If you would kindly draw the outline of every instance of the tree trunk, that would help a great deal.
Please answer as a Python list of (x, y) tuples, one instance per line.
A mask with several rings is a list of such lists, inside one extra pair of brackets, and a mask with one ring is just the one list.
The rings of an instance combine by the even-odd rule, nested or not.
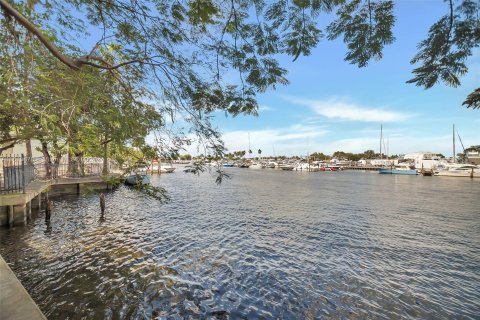
[(83, 153), (81, 152), (77, 152), (79, 153), (75, 153), (76, 159), (76, 160), (78, 167), (79, 175), (81, 176), (85, 176), (85, 168), (83, 160)]
[(104, 142), (106, 143), (103, 143), (103, 168), (102, 173), (103, 175), (107, 175), (108, 173), (108, 142)]
[(26, 156), (28, 157), (32, 157), (32, 152), (31, 139), (28, 139), (25, 141), (26, 145)]
[[(58, 178), (59, 176), (60, 175), (65, 175), (65, 169), (61, 167), (60, 161), (61, 163), (62, 154), (58, 152), (56, 152), (55, 155), (53, 173), (54, 177)], [(59, 173), (60, 170), (60, 174)]]
[(51, 157), (48, 151), (48, 145), (45, 141), (41, 141), (41, 151), (44, 157), (45, 163), (44, 162), (45, 172), (45, 178), (49, 179), (52, 178), (52, 173), (51, 168), (52, 170), (51, 161)]

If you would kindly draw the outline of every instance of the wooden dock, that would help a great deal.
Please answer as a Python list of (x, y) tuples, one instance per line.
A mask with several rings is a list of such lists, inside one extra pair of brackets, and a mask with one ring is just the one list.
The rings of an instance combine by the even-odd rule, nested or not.
[(380, 167), (370, 166), (347, 166), (342, 168), (345, 170), (353, 170), (370, 171), (379, 171), (380, 169)]
[(8, 225), (11, 226), (25, 224), (31, 217), (33, 211), (40, 211), (48, 195), (79, 194), (85, 189), (94, 190), (103, 190), (111, 188), (100, 176), (94, 177), (72, 178), (66, 178), (44, 181), (37, 180), (28, 184), (25, 189), (25, 193), (21, 192), (4, 194), (0, 194), (0, 226)]

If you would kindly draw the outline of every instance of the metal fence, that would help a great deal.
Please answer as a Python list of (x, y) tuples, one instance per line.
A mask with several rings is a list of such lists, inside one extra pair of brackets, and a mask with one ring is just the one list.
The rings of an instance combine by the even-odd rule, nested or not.
[(8, 193), (21, 192), (25, 193), (25, 189), (28, 184), (35, 179), (35, 168), (33, 164), (32, 159), (23, 155), (14, 155), (8, 156), (0, 157), (0, 193)]
[[(0, 194), (20, 192), (24, 192), (27, 185), (34, 180), (47, 180), (65, 178), (76, 178), (96, 176), (102, 175), (103, 167), (103, 159), (97, 158), (84, 158), (80, 160), (67, 161), (66, 157), (57, 162), (49, 163), (45, 161), (44, 157), (32, 158), (21, 155), (8, 156), (0, 157)], [(107, 164), (108, 171), (111, 172), (118, 169), (118, 164), (110, 159)]]
[(88, 163), (73, 161), (69, 162), (55, 163), (46, 163), (43, 161), (35, 163), (35, 167), (36, 175), (37, 179), (44, 180), (56, 179), (65, 178), (77, 178), (93, 176), (101, 176), (103, 168), (103, 163)]

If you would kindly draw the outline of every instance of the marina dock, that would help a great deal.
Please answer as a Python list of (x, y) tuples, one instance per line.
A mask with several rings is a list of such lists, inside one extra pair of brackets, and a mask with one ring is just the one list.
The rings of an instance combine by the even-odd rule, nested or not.
[(380, 167), (372, 166), (346, 166), (342, 168), (345, 170), (353, 170), (370, 171), (379, 171), (380, 169)]
[(0, 194), (0, 226), (12, 226), (25, 224), (31, 217), (33, 212), (39, 211), (46, 202), (49, 196), (72, 194), (79, 194), (83, 191), (87, 190), (106, 190), (111, 188), (100, 176), (91, 176), (93, 177), (71, 178), (65, 178), (42, 181), (43, 180), (36, 180), (26, 185), (25, 192), (20, 191), (13, 193)]

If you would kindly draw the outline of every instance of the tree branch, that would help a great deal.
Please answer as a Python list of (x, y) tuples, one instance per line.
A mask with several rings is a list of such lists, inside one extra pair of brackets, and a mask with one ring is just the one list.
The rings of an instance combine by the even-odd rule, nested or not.
[(76, 64), (73, 60), (66, 56), (62, 54), (58, 48), (42, 33), (43, 32), (31, 23), (31, 22), (4, 0), (0, 0), (0, 6), (4, 11), (4, 15), (7, 16), (12, 17), (20, 24), (37, 37), (52, 54), (63, 63), (69, 67), (74, 70), (79, 70), (80, 66)]
[[(114, 70), (133, 63), (146, 63), (152, 65), (158, 65), (157, 63), (147, 62), (146, 61), (155, 57), (140, 58), (129, 60), (116, 65), (110, 65), (103, 59), (92, 55), (99, 43), (97, 43), (90, 53), (89, 55), (82, 56), (75, 60), (73, 60), (61, 52), (58, 47), (47, 38), (40, 29), (33, 25), (31, 22), (4, 0), (0, 0), (0, 6), (4, 11), (4, 15), (7, 17), (12, 17), (19, 23), (38, 38), (42, 43), (52, 54), (52, 55), (70, 68), (77, 71), (84, 65), (88, 65), (96, 68), (110, 70)], [(90, 60), (100, 61), (104, 65), (96, 64)]]
[(7, 150), (15, 146), (15, 145), (17, 141), (15, 139), (15, 141), (7, 145), (0, 147), (0, 156), (3, 152), (3, 151)]

